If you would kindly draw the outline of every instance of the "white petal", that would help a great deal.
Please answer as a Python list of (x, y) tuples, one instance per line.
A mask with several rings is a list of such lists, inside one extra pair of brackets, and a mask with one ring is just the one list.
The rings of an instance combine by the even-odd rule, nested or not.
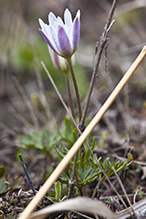
[(51, 12), (50, 12), (48, 16), (48, 20), (50, 25), (53, 25), (56, 20), (57, 20), (55, 15)]
[(39, 21), (40, 25), (42, 29), (42, 30), (49, 39), (50, 37), (49, 34), (50, 36), (49, 29), (49, 25), (45, 24), (40, 18)]
[(58, 53), (59, 53), (60, 49), (59, 48), (59, 44), (58, 40), (57, 33), (56, 29), (52, 26), (49, 26), (48, 31), (48, 35), (52, 44)]
[(43, 29), (45, 24), (42, 20), (42, 19), (39, 18), (38, 21), (39, 19), (39, 23), (42, 29)]
[(53, 38), (57, 39), (56, 38), (56, 32), (53, 28), (52, 26), (46, 24), (42, 21), (41, 20), (39, 21), (42, 28), (42, 30), (47, 37), (55, 48), (54, 39)]
[(80, 20), (80, 10), (78, 10), (76, 14), (76, 15), (75, 19), (77, 16)]
[(64, 13), (64, 17), (65, 25), (70, 26), (72, 25), (72, 16), (69, 10), (67, 8)]
[(68, 27), (64, 28), (68, 36), (70, 42), (71, 48), (72, 50), (73, 45), (72, 41), (73, 43), (73, 30), (72, 26), (70, 27)]
[(57, 19), (57, 24), (61, 26), (64, 26), (64, 24), (61, 18), (58, 16)]
[(44, 25), (42, 29), (49, 38), (49, 25), (45, 24)]

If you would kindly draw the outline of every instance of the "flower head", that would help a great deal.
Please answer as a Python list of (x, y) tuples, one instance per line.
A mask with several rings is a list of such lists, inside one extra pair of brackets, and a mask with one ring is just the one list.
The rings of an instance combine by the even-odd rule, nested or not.
[(75, 52), (77, 48), (79, 42), (80, 34), (80, 10), (77, 11), (76, 16), (72, 22), (72, 16), (69, 10), (67, 8), (64, 13), (64, 23), (60, 17), (56, 17), (51, 11), (48, 16), (49, 25), (45, 24), (40, 18), (39, 21), (41, 27), (40, 31), (42, 35), (48, 44), (54, 52), (63, 57), (67, 59), (71, 57)]

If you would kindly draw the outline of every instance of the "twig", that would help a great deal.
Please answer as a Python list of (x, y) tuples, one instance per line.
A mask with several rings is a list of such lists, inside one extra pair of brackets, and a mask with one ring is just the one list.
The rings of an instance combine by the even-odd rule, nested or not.
[[(83, 112), (82, 117), (80, 124), (82, 126), (84, 126), (86, 116), (89, 104), (90, 98), (92, 93), (95, 80), (95, 78), (97, 75), (97, 73), (103, 50), (107, 42), (107, 40), (108, 34), (114, 22), (114, 20), (112, 21), (113, 14), (115, 10), (117, 2), (117, 0), (114, 0), (108, 17), (107, 22), (104, 28), (103, 32), (95, 49), (95, 54), (93, 59), (95, 63), (93, 67), (93, 72), (87, 96), (87, 98)], [(95, 60), (96, 58), (96, 62)]]
[(102, 181), (101, 177), (96, 185), (94, 190), (92, 194), (92, 199), (94, 199), (97, 191), (98, 191), (100, 185)]
[(117, 96), (126, 84), (135, 71), (138, 67), (146, 55), (146, 47), (145, 45), (137, 58), (123, 77), (114, 90), (106, 101), (101, 108), (97, 113), (90, 123), (86, 128), (82, 134), (77, 140), (67, 154), (62, 160), (47, 180), (33, 199), (25, 209), (19, 219), (27, 219), (30, 214), (34, 209), (36, 206), (42, 199), (53, 184), (55, 182), (66, 167), (70, 161), (77, 152), (97, 124), (113, 102)]
[(20, 153), (19, 155), (18, 155), (21, 163), (24, 171), (28, 180), (29, 183), (34, 195), (36, 195), (36, 193), (31, 180), (28, 172), (22, 157)]

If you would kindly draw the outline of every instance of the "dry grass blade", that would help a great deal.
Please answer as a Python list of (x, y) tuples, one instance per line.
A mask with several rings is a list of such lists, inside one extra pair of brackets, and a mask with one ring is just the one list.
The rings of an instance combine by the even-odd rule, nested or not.
[(115, 169), (113, 168), (115, 167), (112, 167), (113, 171), (114, 171), (115, 175), (116, 176), (118, 181), (120, 185), (127, 200), (129, 204), (133, 214), (135, 214), (134, 210), (131, 203), (129, 198), (123, 185)]
[(88, 213), (94, 215), (92, 214), (97, 214), (100, 216), (105, 217), (111, 219), (115, 218), (114, 214), (111, 211), (105, 204), (97, 200), (93, 200), (88, 198), (81, 197), (77, 197), (79, 198), (70, 199), (63, 202), (52, 205), (47, 207), (32, 214), (28, 219), (42, 219), (50, 214), (55, 212), (58, 211), (76, 211)]
[(146, 46), (144, 46), (141, 52), (137, 58), (123, 77), (119, 83), (106, 101), (101, 108), (97, 113), (85, 130), (72, 147), (67, 154), (62, 160), (51, 175), (44, 184), (41, 188), (37, 194), (34, 198), (26, 208), (23, 213), (19, 218), (20, 219), (26, 219), (34, 209), (37, 205), (42, 199), (53, 184), (55, 182), (66, 167), (70, 161), (80, 148), (82, 144), (83, 144), (94, 128), (101, 119), (110, 106), (113, 102), (117, 96), (126, 84), (137, 68), (146, 55)]

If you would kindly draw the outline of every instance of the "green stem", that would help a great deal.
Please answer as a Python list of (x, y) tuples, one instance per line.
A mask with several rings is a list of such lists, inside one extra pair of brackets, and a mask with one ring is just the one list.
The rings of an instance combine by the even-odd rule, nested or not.
[(79, 118), (79, 122), (80, 122), (82, 117), (81, 104), (79, 93), (78, 87), (75, 75), (72, 64), (71, 59), (70, 57), (67, 61), (68, 61), (69, 66), (72, 78), (75, 91), (77, 103), (78, 109)]
[(74, 111), (72, 98), (70, 86), (69, 79), (68, 75), (64, 76), (66, 77), (66, 81), (68, 93), (69, 103), (72, 115), (72, 116), (75, 120), (75, 115)]

